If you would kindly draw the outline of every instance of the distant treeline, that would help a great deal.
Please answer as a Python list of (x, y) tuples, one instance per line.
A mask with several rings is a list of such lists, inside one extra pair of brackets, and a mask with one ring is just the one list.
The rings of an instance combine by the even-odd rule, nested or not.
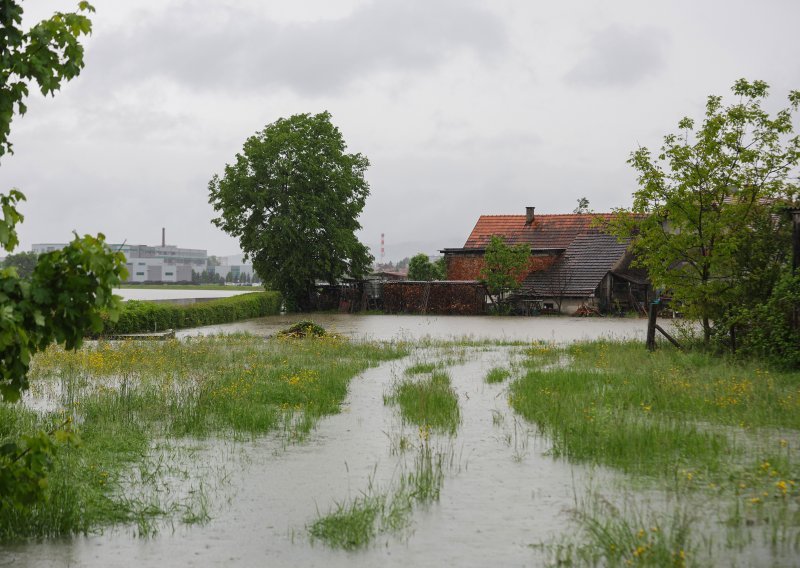
[(282, 303), (282, 298), (278, 292), (267, 291), (250, 293), (219, 299), (185, 305), (139, 301), (129, 301), (124, 303), (117, 322), (112, 322), (106, 319), (103, 335), (142, 333), (226, 323), (245, 319), (278, 314)]

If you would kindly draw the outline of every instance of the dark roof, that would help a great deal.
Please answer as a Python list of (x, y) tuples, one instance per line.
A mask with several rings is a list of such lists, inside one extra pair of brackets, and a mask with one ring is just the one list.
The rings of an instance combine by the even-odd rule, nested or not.
[(592, 294), (608, 272), (616, 269), (625, 258), (629, 242), (619, 242), (616, 237), (595, 230), (576, 236), (560, 259), (549, 270), (532, 272), (523, 282), (518, 294), (528, 296), (551, 297), (558, 294), (567, 297), (584, 297)]
[(567, 249), (578, 235), (593, 231), (596, 220), (608, 221), (612, 216), (609, 212), (599, 214), (536, 214), (531, 225), (526, 225), (526, 215), (481, 215), (463, 247), (468, 249), (485, 248), (489, 243), (492, 235), (502, 236), (508, 245), (527, 244), (533, 249)]

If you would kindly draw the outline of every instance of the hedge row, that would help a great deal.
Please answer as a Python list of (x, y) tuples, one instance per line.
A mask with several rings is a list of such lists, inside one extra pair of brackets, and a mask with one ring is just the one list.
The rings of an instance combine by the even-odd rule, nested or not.
[(184, 305), (141, 301), (129, 301), (124, 303), (117, 323), (106, 320), (103, 335), (142, 333), (225, 323), (245, 319), (278, 314), (283, 300), (279, 293), (269, 291), (242, 294), (235, 296)]

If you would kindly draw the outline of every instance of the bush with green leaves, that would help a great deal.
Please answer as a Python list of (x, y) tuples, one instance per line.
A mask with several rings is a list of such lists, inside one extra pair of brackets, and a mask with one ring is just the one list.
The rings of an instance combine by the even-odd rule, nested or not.
[[(736, 348), (740, 355), (763, 358), (767, 360), (778, 367), (800, 369), (800, 312), (800, 273), (792, 274), (787, 268), (774, 287), (771, 296), (764, 302), (751, 307), (740, 307), (734, 310), (725, 321), (726, 327), (733, 329), (737, 344)], [(724, 340), (729, 342), (729, 335), (725, 333)]]
[(280, 310), (282, 299), (278, 292), (253, 292), (230, 297), (183, 305), (137, 301), (129, 301), (123, 304), (116, 320), (106, 319), (102, 334), (107, 335), (155, 332), (167, 330), (218, 324), (277, 314)]

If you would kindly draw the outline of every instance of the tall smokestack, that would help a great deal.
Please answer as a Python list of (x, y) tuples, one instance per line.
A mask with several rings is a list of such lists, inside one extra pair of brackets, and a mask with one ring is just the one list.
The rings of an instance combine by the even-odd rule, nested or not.
[(166, 246), (165, 235), (165, 229), (166, 228), (162, 227), (162, 245), (160, 246), (164, 247)]

